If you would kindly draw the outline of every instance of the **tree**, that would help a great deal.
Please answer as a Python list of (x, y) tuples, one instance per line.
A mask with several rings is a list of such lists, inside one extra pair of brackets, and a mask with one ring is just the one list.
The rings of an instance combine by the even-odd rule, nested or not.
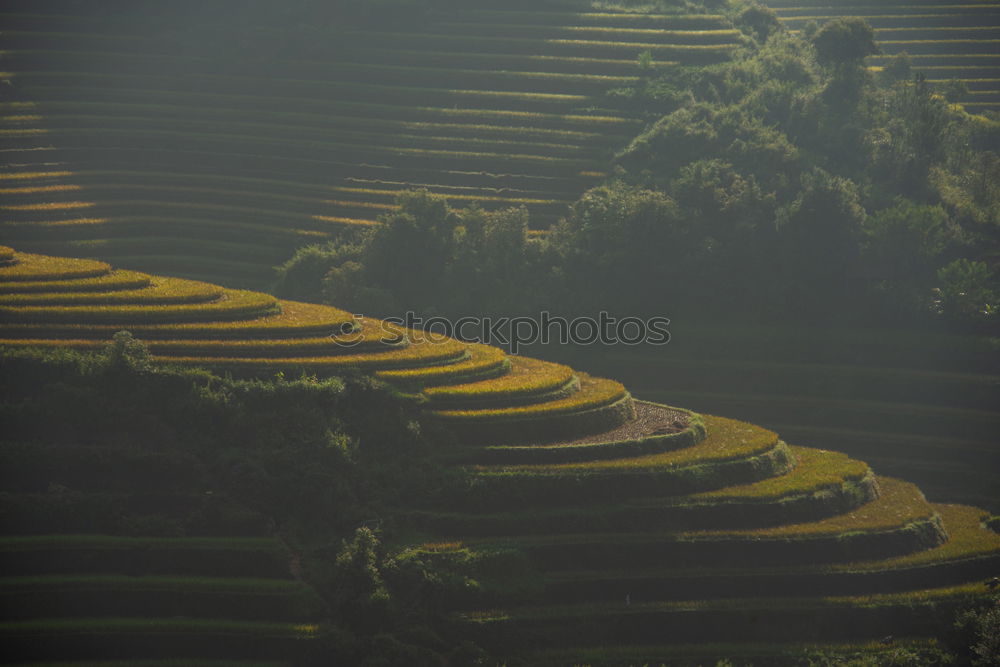
[(798, 196), (778, 213), (779, 251), (776, 261), (783, 275), (778, 286), (786, 299), (785, 306), (814, 315), (835, 314), (858, 287), (856, 267), (858, 262), (861, 236), (866, 216), (856, 184), (848, 179), (832, 175), (817, 168), (803, 175)]
[(862, 250), (866, 276), (870, 285), (883, 297), (884, 309), (889, 308), (894, 315), (903, 312), (908, 315), (927, 310), (935, 282), (936, 270), (941, 264), (941, 256), (961, 240), (961, 231), (941, 206), (921, 205), (899, 196), (892, 206), (876, 212), (870, 216), (864, 228)]
[(770, 35), (781, 29), (781, 24), (774, 10), (754, 2), (739, 12), (736, 17), (735, 24), (744, 31), (752, 35), (760, 42), (765, 42)]
[(699, 237), (697, 244), (701, 249), (699, 256), (705, 260), (698, 268), (699, 282), (715, 304), (730, 309), (747, 305), (753, 301), (753, 293), (771, 272), (772, 255), (774, 250), (774, 221), (776, 213), (776, 199), (773, 192), (764, 192), (754, 176), (741, 173), (730, 164), (720, 160), (701, 160), (683, 167), (678, 178), (671, 183), (669, 191), (681, 208), (683, 217), (692, 221), (692, 232)]
[(135, 338), (130, 331), (124, 330), (115, 333), (111, 343), (106, 346), (104, 353), (104, 366), (108, 371), (121, 373), (127, 371), (142, 372), (150, 370), (152, 362), (149, 350), (143, 342)]
[(950, 642), (960, 657), (975, 667), (1000, 664), (1000, 599), (994, 598), (991, 602), (965, 610), (958, 614), (954, 626), (955, 632)]
[(865, 57), (881, 53), (875, 42), (874, 32), (867, 22), (858, 17), (836, 19), (824, 24), (814, 36), (813, 41), (819, 61), (824, 64), (833, 66), (846, 64), (859, 65)]
[(354, 259), (360, 254), (364, 241), (357, 243), (330, 242), (322, 245), (310, 245), (298, 249), (292, 257), (277, 268), (277, 280), (274, 291), (276, 295), (286, 298), (293, 298), (305, 301), (320, 301), (322, 297), (321, 286), (323, 279), (332, 268)]
[(578, 307), (644, 310), (662, 303), (664, 294), (677, 287), (685, 272), (684, 267), (690, 264), (694, 248), (689, 222), (682, 217), (674, 201), (663, 193), (617, 182), (589, 190), (573, 205), (570, 215), (559, 225), (554, 242), (566, 272), (566, 285), (576, 297)]
[(782, 131), (766, 123), (763, 119), (737, 106), (721, 107), (705, 103), (699, 103), (676, 111), (663, 117), (645, 132), (636, 137), (616, 158), (618, 163), (631, 171), (650, 170), (655, 173), (672, 176), (684, 165), (698, 160), (719, 158), (748, 173), (754, 174), (763, 185), (785, 178), (785, 173), (798, 159), (798, 151)]
[(896, 82), (910, 80), (912, 73), (912, 60), (906, 50), (893, 56), (883, 68), (880, 73), (880, 79), (885, 83), (891, 84)]
[(390, 594), (379, 568), (379, 540), (373, 531), (366, 527), (358, 527), (350, 540), (344, 540), (334, 563), (335, 580), (332, 598), (338, 602), (343, 618), (367, 633), (376, 630), (384, 618), (390, 599)]
[(397, 198), (399, 209), (381, 220), (382, 224), (376, 231), (365, 253), (364, 263), (368, 284), (390, 289), (403, 305), (421, 303), (423, 295), (447, 292), (447, 278), (443, 269), (453, 258), (458, 219), (443, 197), (433, 195), (425, 189), (401, 193)]
[(538, 289), (528, 238), (529, 215), (526, 208), (522, 206), (492, 211), (487, 211), (474, 207), (461, 212), (454, 264), (450, 269), (452, 284), (461, 287), (453, 291), (452, 303), (466, 312), (517, 312), (527, 307), (524, 296)]
[(977, 322), (993, 321), (1000, 310), (1000, 292), (997, 288), (997, 280), (985, 263), (961, 258), (950, 263), (936, 272), (940, 286), (936, 291), (939, 297), (935, 305), (940, 313), (961, 319)]
[(955, 129), (954, 117), (945, 100), (934, 93), (922, 75), (918, 73), (912, 81), (894, 86), (885, 98), (886, 122), (879, 132), (884, 136), (875, 144), (872, 162), (878, 176), (888, 181), (896, 191), (905, 196), (917, 199), (925, 197), (929, 189), (928, 184), (931, 168), (945, 159), (951, 132)]

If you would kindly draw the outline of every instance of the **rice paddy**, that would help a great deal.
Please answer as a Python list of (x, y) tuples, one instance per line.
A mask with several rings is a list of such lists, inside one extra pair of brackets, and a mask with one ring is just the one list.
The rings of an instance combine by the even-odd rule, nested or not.
[(840, 453), (808, 448), (791, 447), (797, 463), (794, 468), (787, 476), (769, 478), (749, 485), (734, 485), (721, 489), (690, 495), (689, 502), (707, 502), (766, 501), (771, 502), (806, 494), (814, 494), (832, 487), (838, 487), (851, 482), (860, 482), (871, 476), (872, 472), (868, 465)]
[(68, 279), (89, 278), (104, 276), (111, 270), (107, 263), (91, 260), (59, 258), (19, 253), (14, 256), (9, 248), (4, 251), (6, 262), (16, 258), (16, 262), (0, 266), (0, 283), (11, 283), (45, 281), (55, 281)]
[[(660, 617), (678, 596), (695, 595), (718, 601), (698, 603), (699, 615), (738, 614), (754, 605), (749, 597), (720, 600), (724, 584), (758, 597), (766, 589), (766, 607), (779, 616), (792, 610), (813, 615), (828, 613), (811, 591), (825, 591), (842, 575), (858, 595), (838, 598), (835, 608), (844, 617), (875, 604), (892, 624), (915, 613), (907, 604), (976, 597), (975, 579), (1000, 551), (995, 534), (982, 529), (975, 509), (929, 504), (914, 485), (875, 476), (866, 463), (835, 452), (786, 445), (775, 432), (737, 420), (691, 414), (647, 403), (638, 411), (624, 385), (573, 371), (569, 366), (507, 355), (495, 348), (434, 336), (338, 310), (195, 282), (117, 270), (101, 262), (41, 256), (4, 248), (6, 280), (0, 280), (0, 345), (11, 348), (68, 346), (98, 351), (122, 325), (146, 341), (154, 361), (207, 367), (254, 377), (284, 371), (324, 375), (349, 371), (368, 372), (424, 399), (424, 420), (454, 433), (457, 447), (442, 447), (442, 460), (469, 479), (459, 505), (407, 509), (401, 519), (441, 542), (520, 549), (542, 575), (543, 586), (556, 600), (577, 601), (569, 618), (596, 620), (615, 577), (606, 568), (631, 567), (626, 579), (661, 600), (637, 605), (633, 611)], [(0, 539), (0, 563), (8, 565), (0, 594), (27, 611), (52, 599), (79, 606), (80, 619), (8, 620), (0, 632), (26, 651), (42, 651), (35, 637), (135, 635), (147, 649), (163, 631), (175, 636), (213, 637), (224, 626), (247, 636), (296, 636), (298, 626), (275, 623), (277, 617), (308, 619), (318, 608), (312, 595), (286, 578), (257, 582), (263, 572), (273, 572), (275, 553), (255, 555), (227, 575), (257, 578), (218, 580), (226, 560), (264, 544), (260, 541), (184, 540), (58, 536)], [(144, 631), (112, 616), (155, 598), (162, 609), (182, 610), (197, 601), (187, 625), (152, 615)], [(641, 415), (657, 415), (668, 429), (618, 440), (612, 435)], [(575, 635), (551, 608), (539, 607), (503, 616), (511, 620), (544, 614), (568, 640)], [(907, 577), (911, 571), (943, 573), (942, 587), (917, 591)], [(149, 560), (145, 577), (122, 577), (114, 564), (138, 557)], [(254, 599), (222, 622), (217, 613), (245, 595)], [(107, 618), (88, 617), (88, 599), (108, 610)], [(76, 561), (84, 553), (105, 553), (103, 566), (88, 555), (86, 570)], [(806, 586), (801, 599), (785, 597), (785, 587)], [(33, 554), (47, 553), (44, 565), (33, 566)]]
[[(291, 253), (298, 245), (330, 239), (350, 229), (371, 226), (394, 207), (394, 190), (377, 187), (383, 182), (414, 183), (452, 196), (459, 205), (527, 206), (538, 229), (552, 225), (579, 193), (602, 178), (607, 152), (641, 121), (602, 107), (605, 91), (642, 81), (636, 54), (650, 50), (658, 67), (724, 60), (739, 38), (720, 15), (655, 15), (640, 19), (611, 12), (463, 9), (406, 32), (372, 29), (348, 31), (336, 53), (282, 58), (263, 68), (229, 68), (204, 55), (171, 50), (124, 29), (125, 22), (99, 20), (65, 7), (53, 13), (7, 11), (2, 16), (5, 26), (5, 65), (24, 95), (0, 106), (0, 132), (14, 148), (19, 168), (0, 171), (0, 181), (17, 201), (6, 204), (0, 224), (27, 247), (43, 252), (112, 258), (133, 268), (166, 266), (168, 255), (177, 257), (175, 275), (196, 279), (224, 277), (203, 260), (205, 239), (235, 229), (222, 224), (261, 224), (247, 243)], [(274, 255), (219, 247), (212, 251), (222, 260), (243, 263), (234, 286), (262, 287), (269, 280)], [(126, 244), (121, 240), (146, 233), (130, 219), (158, 209), (173, 224), (170, 245)], [(140, 191), (110, 172), (150, 180)], [(240, 197), (269, 198), (267, 205), (241, 205)], [(224, 186), (218, 190), (195, 184), (201, 175)], [(286, 235), (283, 228), (309, 230), (312, 236)], [(342, 196), (322, 196), (317, 190), (329, 186)], [(209, 153), (219, 166), (213, 168), (203, 159)], [(74, 242), (61, 235), (72, 227)], [(175, 182), (187, 175), (192, 185)]]
[(144, 305), (194, 303), (213, 301), (223, 296), (222, 288), (200, 282), (178, 279), (162, 278), (142, 287), (132, 290), (122, 289), (111, 292), (87, 291), (76, 290), (64, 293), (50, 291), (45, 293), (28, 293), (0, 295), (0, 306), (73, 306), (93, 304), (107, 305), (118, 304)]
[[(282, 369), (310, 374), (364, 371), (426, 400), (425, 419), (455, 429), (462, 454), (452, 464), (469, 478), (471, 501), (430, 508), (422, 528), (443, 544), (520, 544), (546, 583), (544, 596), (533, 603), (466, 610), (458, 620), (485, 632), (543, 634), (546, 646), (583, 656), (605, 642), (719, 641), (718, 627), (734, 640), (786, 641), (791, 635), (835, 640), (830, 627), (850, 627), (850, 640), (921, 631), (962, 601), (985, 598), (984, 573), (998, 561), (1000, 542), (975, 508), (928, 503), (914, 485), (876, 476), (865, 462), (832, 452), (787, 445), (772, 431), (734, 420), (706, 416), (707, 437), (678, 438), (674, 447), (652, 450), (599, 438), (635, 416), (631, 396), (622, 384), (460, 341), (414, 342), (402, 331), (332, 308), (120, 269), (95, 260), (51, 258), (0, 248), (0, 345), (99, 348), (121, 327), (147, 342), (155, 360), (264, 377)], [(261, 285), (270, 275), (271, 255), (377, 223), (398, 190), (425, 185), (463, 205), (526, 206), (545, 228), (579, 193), (605, 176), (604, 155), (641, 121), (603, 106), (602, 91), (639, 80), (638, 52), (649, 51), (657, 68), (724, 60), (738, 41), (721, 16), (538, 10), (461, 10), (411, 32), (359, 31), (347, 56), (276, 59), (267, 71), (212, 69), (212, 58), (158, 52), (117, 25), (71, 15), (4, 14), (6, 68), (28, 101), (0, 103), (0, 132), (7, 162), (0, 170), (0, 232), (5, 242), (23, 248), (102, 258), (146, 270), (162, 265), (189, 278), (226, 278)], [(57, 535), (0, 539), (1, 595), (163, 593), (255, 595), (263, 608), (269, 596), (299, 590), (275, 541), (180, 540)], [(848, 12), (868, 16), (887, 55), (870, 59), (875, 68), (903, 49), (936, 81), (965, 80), (970, 111), (997, 108), (997, 37), (985, 26), (968, 25), (1000, 12), (994, 5), (786, 3), (770, 2), (789, 27)], [(35, 619), (0, 623), (5, 643), (43, 653), (53, 637), (91, 643), (140, 636), (167, 656), (204, 640), (239, 646), (249, 659), (286, 660), (290, 643), (319, 633), (312, 621), (164, 617)], [(951, 424), (994, 426), (986, 411), (914, 404), (897, 408), (914, 430), (947, 412)], [(788, 412), (815, 407), (807, 397), (760, 392), (758, 400)], [(838, 406), (847, 424), (891, 435), (847, 400)], [(503, 437), (522, 421), (544, 425), (526, 445)], [(160, 573), (126, 578), (114, 564), (137, 559)], [(916, 393), (921, 383), (963, 382), (928, 374), (896, 377)], [(222, 579), (233, 567), (257, 568), (250, 579)], [(763, 614), (781, 631), (757, 637)], [(109, 57), (123, 64), (114, 75), (99, 69)], [(103, 564), (106, 572), (80, 572), (81, 562)], [(927, 446), (920, 433), (899, 448)], [(690, 400), (718, 397), (687, 388)], [(807, 565), (819, 549), (828, 562)]]
[(563, 390), (569, 391), (576, 387), (570, 387), (575, 378), (573, 370), (566, 366), (526, 358), (516, 357), (511, 362), (509, 371), (500, 377), (466, 384), (453, 384), (425, 389), (423, 393), (435, 404), (478, 403), (494, 400), (508, 401), (526, 397), (530, 398)]
[[(555, 474), (574, 473), (588, 471), (598, 472), (608, 470), (654, 470), (662, 468), (673, 468), (749, 458), (772, 450), (779, 442), (777, 434), (753, 425), (723, 418), (705, 416), (708, 436), (691, 447), (631, 458), (622, 458), (589, 462), (542, 465), (503, 466), (497, 470)], [(483, 467), (483, 471), (494, 469)]]
[(189, 321), (220, 321), (250, 319), (278, 312), (279, 305), (271, 296), (249, 291), (223, 290), (215, 300), (202, 303), (183, 303), (164, 305), (117, 305), (95, 304), (60, 306), (46, 305), (0, 305), (0, 314), (9, 322), (70, 323), (86, 321), (119, 325), (162, 323), (173, 323)]
[(726, 536), (752, 536), (756, 539), (791, 538), (800, 539), (806, 537), (833, 535), (845, 537), (847, 533), (866, 532), (884, 532), (905, 529), (913, 524), (930, 521), (936, 517), (936, 513), (916, 486), (896, 480), (880, 478), (880, 497), (854, 510), (811, 523), (785, 525), (748, 531), (701, 531), (697, 533), (687, 533), (684, 537), (719, 538)]
[(485, 421), (508, 418), (530, 417), (538, 414), (553, 415), (600, 407), (622, 399), (628, 395), (624, 387), (619, 383), (610, 380), (592, 379), (583, 375), (579, 391), (569, 397), (534, 405), (502, 408), (454, 410), (435, 410), (435, 416), (446, 420), (463, 421)]

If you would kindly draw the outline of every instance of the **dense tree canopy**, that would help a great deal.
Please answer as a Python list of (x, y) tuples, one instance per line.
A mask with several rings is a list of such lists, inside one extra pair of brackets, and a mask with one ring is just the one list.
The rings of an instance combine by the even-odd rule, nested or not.
[(616, 152), (612, 179), (583, 195), (549, 237), (530, 237), (526, 211), (456, 210), (427, 193), (405, 194), (400, 207), (365, 242), (303, 251), (282, 270), (281, 289), (303, 295), (302, 274), (315, 292), (321, 273), (326, 297), (341, 305), (385, 311), (414, 308), (449, 313), (522, 312), (549, 304), (576, 311), (610, 307), (637, 312), (684, 310), (798, 319), (805, 318), (938, 320), (964, 326), (995, 326), (999, 288), (995, 262), (1000, 234), (1000, 122), (954, 107), (920, 75), (910, 75), (906, 56), (895, 59), (886, 76), (872, 77), (863, 59), (876, 51), (872, 29), (861, 19), (838, 19), (795, 36), (781, 28), (767, 9), (751, 4), (738, 9), (732, 19), (750, 35), (743, 52), (729, 62), (705, 67), (666, 69), (633, 88), (612, 90), (606, 99), (648, 119), (647, 126)]
[(830, 21), (820, 28), (812, 39), (820, 63), (837, 65), (844, 64), (859, 64), (866, 56), (880, 53), (875, 41), (874, 32), (869, 24), (861, 18), (841, 18)]

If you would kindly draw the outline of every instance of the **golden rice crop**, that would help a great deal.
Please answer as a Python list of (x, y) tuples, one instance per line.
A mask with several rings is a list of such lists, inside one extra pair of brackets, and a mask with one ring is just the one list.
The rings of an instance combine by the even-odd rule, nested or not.
[(590, 98), (585, 95), (572, 94), (485, 90), (477, 89), (443, 88), (427, 88), (416, 86), (409, 86), (357, 83), (350, 82), (337, 85), (346, 89), (369, 90), (382, 90), (391, 91), (395, 93), (410, 92), (425, 96), (439, 94), (506, 99), (513, 99), (539, 101), (552, 101), (572, 103), (586, 103)]
[(257, 292), (242, 290), (225, 290), (218, 299), (204, 303), (160, 305), (91, 305), (69, 306), (0, 306), (0, 316), (9, 322), (87, 324), (113, 323), (122, 325), (244, 319), (258, 317), (278, 311), (279, 307), (276, 300), (271, 296)]
[[(392, 135), (395, 141), (419, 145), (435, 145), (441, 148), (445, 148), (450, 144), (459, 148), (493, 147), (497, 150), (530, 150), (540, 152), (558, 151), (564, 154), (572, 153), (577, 154), (594, 152), (593, 148), (585, 145), (565, 143), (558, 143), (547, 141), (489, 137), (449, 136), (418, 134), (399, 133)], [(374, 137), (381, 137), (382, 133), (370, 133)]]
[(39, 179), (60, 178), (72, 176), (74, 172), (68, 171), (46, 171), (44, 172), (16, 172), (0, 173), (0, 181), (11, 180), (30, 180)]
[(371, 220), (319, 215), (313, 215), (311, 218), (318, 221), (357, 226), (374, 226), (380, 224), (375, 220)]
[(567, 141), (576, 141), (583, 142), (597, 140), (607, 137), (602, 133), (523, 126), (495, 125), (471, 123), (446, 123), (422, 121), (392, 120), (372, 121), (379, 122), (390, 127), (398, 127), (409, 131), (418, 130), (433, 130), (445, 133), (451, 132), (476, 133), (485, 135), (496, 134), (511, 135), (519, 137), (524, 136), (555, 138)]
[(609, 28), (597, 26), (567, 26), (561, 29), (583, 33), (592, 32), (613, 32), (631, 36), (647, 35), (653, 37), (669, 37), (724, 36), (736, 39), (740, 36), (740, 32), (734, 29), (726, 28), (706, 30), (661, 29), (653, 28)]
[(335, 339), (327, 337), (312, 338), (265, 340), (150, 341), (147, 345), (153, 354), (162, 357), (184, 357), (199, 356), (207, 358), (267, 358), (274, 362), (305, 357), (323, 358), (362, 353), (376, 353), (383, 350), (406, 346), (396, 340), (387, 337), (362, 339), (354, 342), (349, 346), (338, 344)]
[(530, 154), (443, 150), (402, 147), (374, 147), (373, 151), (404, 155), (417, 155), (430, 157), (460, 159), (484, 159), (510, 161), (537, 162), (555, 165), (576, 166), (581, 166), (589, 163), (578, 159), (574, 159)]
[(148, 343), (151, 353), (164, 356), (196, 356), (241, 357), (263, 356), (270, 357), (312, 357), (354, 354), (406, 346), (405, 338), (397, 333), (388, 330), (375, 320), (364, 318), (359, 320), (357, 330), (353, 332), (334, 335), (279, 339), (217, 340), (172, 340), (152, 341)]
[(262, 209), (249, 206), (242, 206), (185, 201), (166, 201), (151, 199), (142, 199), (128, 200), (120, 199), (104, 203), (104, 208), (114, 207), (118, 209), (124, 208), (132, 210), (139, 209), (150, 210), (170, 208), (192, 209), (239, 213), (249, 217), (265, 217), (269, 219), (298, 219), (304, 217), (303, 214), (281, 210)]
[[(468, 201), (497, 202), (515, 204), (564, 204), (568, 205), (572, 202), (549, 199), (502, 197), (498, 196), (455, 194), (449, 193), (446, 196), (449, 201)], [(389, 196), (393, 197), (399, 194), (402, 190), (383, 190), (368, 188), (335, 187), (330, 189), (339, 192), (380, 196)]]
[(879, 40), (879, 44), (904, 45), (931, 44), (979, 44), (993, 46), (1000, 46), (1000, 39), (974, 39), (959, 38), (955, 39), (921, 39), (899, 40)]
[(11, 281), (32, 281), (63, 280), (77, 278), (86, 278), (99, 276), (109, 273), (112, 268), (106, 263), (93, 260), (54, 257), (25, 253), (15, 253), (16, 264), (0, 267), (0, 283)]
[(491, 110), (442, 108), (438, 107), (416, 107), (417, 111), (455, 117), (468, 116), (491, 117), (495, 118), (533, 120), (556, 120), (574, 124), (597, 125), (627, 125), (632, 126), (637, 124), (636, 119), (618, 116), (595, 116), (571, 114), (557, 114), (541, 112), (509, 110)]
[(444, 342), (434, 343), (415, 343), (408, 346), (390, 349), (385, 351), (325, 356), (264, 358), (190, 357), (156, 357), (161, 360), (176, 363), (225, 369), (246, 370), (299, 369), (309, 371), (335, 371), (353, 369), (370, 372), (385, 369), (402, 368), (443, 363), (462, 358), (467, 354), (466, 345), (452, 338)]
[(961, 505), (943, 504), (932, 504), (932, 508), (940, 515), (948, 534), (948, 540), (937, 547), (877, 561), (865, 561), (831, 565), (829, 569), (855, 571), (860, 570), (882, 570), (913, 567), (992, 554), (1000, 550), (1000, 535), (982, 525), (982, 520), (986, 512), (978, 508)]
[[(670, 43), (674, 45), (681, 45), (700, 38), (729, 38), (733, 41), (738, 41), (739, 31), (729, 28), (703, 29), (622, 27), (603, 25), (532, 25), (497, 23), (484, 24), (450, 23), (449, 27), (461, 28), (466, 26), (477, 35), (496, 37), (496, 30), (516, 32), (525, 37), (541, 39), (548, 35), (564, 34), (570, 36), (578, 36), (582, 38), (599, 39), (601, 44), (633, 43), (637, 39), (657, 39), (660, 44), (670, 39), (679, 40)], [(488, 28), (488, 34), (473, 28), (484, 25)]]
[[(330, 335), (341, 330), (342, 325), (353, 320), (351, 313), (325, 305), (279, 300), (280, 312), (257, 318), (226, 322), (150, 323), (132, 324), (128, 327), (138, 337), (144, 339), (182, 339), (221, 338), (231, 339), (299, 337), (313, 335)], [(0, 324), (0, 335), (9, 338), (40, 338), (53, 337), (65, 339), (109, 339), (120, 327), (108, 324), (64, 323), (42, 324)]]
[(910, 524), (930, 520), (935, 516), (935, 511), (915, 485), (890, 478), (880, 478), (880, 494), (878, 498), (848, 512), (808, 523), (790, 524), (755, 529), (692, 531), (682, 535), (693, 537), (752, 536), (763, 539), (773, 538), (833, 535), (857, 531), (878, 532), (904, 528)]
[(154, 277), (150, 284), (137, 289), (96, 292), (92, 291), (82, 292), (78, 291), (17, 294), (0, 294), (0, 306), (81, 306), (90, 304), (99, 305), (143, 305), (199, 303), (217, 299), (223, 295), (223, 288), (203, 282), (174, 278)]
[(483, 421), (526, 418), (548, 415), (555, 415), (581, 411), (601, 407), (625, 398), (629, 396), (623, 385), (615, 381), (599, 378), (592, 378), (580, 373), (581, 385), (580, 390), (568, 397), (530, 405), (500, 408), (461, 410), (436, 410), (431, 413), (436, 416), (451, 421)]
[(62, 184), (56, 185), (30, 186), (7, 188), (0, 188), (0, 194), (6, 195), (19, 194), (36, 194), (54, 192), (77, 191), (82, 189), (80, 185)]
[(567, 45), (581, 47), (625, 49), (634, 52), (651, 51), (654, 55), (658, 52), (710, 52), (731, 51), (737, 43), (709, 44), (663, 44), (643, 42), (609, 42), (597, 40), (571, 39), (548, 39), (543, 41), (548, 44)]
[(830, 597), (824, 598), (825, 603), (845, 605), (852, 607), (864, 606), (869, 607), (895, 605), (905, 605), (908, 609), (920, 603), (933, 605), (963, 601), (967, 606), (977, 601), (981, 603), (995, 601), (995, 594), (991, 581), (980, 581), (951, 586), (928, 588), (899, 592)]
[(500, 466), (476, 466), (478, 470), (519, 471), (541, 473), (563, 473), (623, 470), (637, 471), (680, 467), (744, 459), (763, 454), (779, 446), (780, 442), (776, 433), (752, 424), (725, 418), (703, 415), (707, 429), (707, 436), (697, 444), (686, 448), (635, 457), (573, 463), (504, 465)]
[(66, 210), (88, 208), (95, 206), (94, 202), (72, 201), (69, 202), (49, 202), (32, 204), (16, 205), (0, 205), (0, 210), (15, 211), (30, 211), (53, 210)]
[[(183, 363), (192, 356), (202, 357), (207, 365), (239, 365), (242, 360), (247, 365), (257, 365), (262, 367), (281, 366), (287, 362), (300, 366), (303, 359), (321, 360), (326, 362), (339, 355), (356, 355), (388, 350), (401, 345), (396, 339), (374, 337), (361, 340), (349, 346), (339, 345), (334, 338), (327, 337), (310, 338), (243, 340), (189, 340), (185, 341), (165, 340), (153, 340), (145, 341), (150, 352), (159, 360)], [(49, 348), (66, 347), (79, 350), (96, 351), (103, 349), (108, 343), (108, 339), (20, 339), (0, 337), (0, 345), (21, 348)], [(268, 363), (260, 363), (263, 358)]]
[(380, 378), (388, 382), (408, 384), (437, 384), (458, 378), (464, 378), (472, 374), (494, 370), (498, 373), (506, 371), (508, 362), (507, 356), (500, 348), (479, 344), (467, 344), (467, 357), (455, 363), (441, 366), (431, 366), (416, 368), (382, 371), (375, 374)]
[(335, 200), (326, 200), (321, 203), (339, 206), (343, 206), (355, 208), (363, 208), (381, 211), (388, 211), (398, 208), (396, 204), (376, 203), (378, 202)]
[(506, 374), (495, 378), (470, 383), (432, 387), (424, 390), (424, 394), (433, 400), (445, 400), (483, 399), (498, 397), (542, 393), (556, 390), (564, 386), (574, 378), (574, 371), (566, 366), (524, 357), (511, 357), (510, 368)]
[(141, 288), (149, 285), (151, 278), (147, 275), (139, 272), (120, 270), (114, 270), (106, 274), (97, 277), (68, 280), (36, 281), (0, 282), (0, 295), (9, 294), (23, 294), (43, 292), (63, 293), (68, 292), (96, 292), (118, 290), (132, 290)]
[(798, 464), (785, 475), (768, 478), (749, 484), (729, 486), (721, 489), (689, 495), (690, 500), (697, 502), (706, 501), (724, 501), (738, 499), (774, 500), (786, 496), (811, 493), (833, 486), (838, 486), (850, 481), (858, 481), (871, 474), (871, 470), (866, 463), (853, 459), (842, 453), (809, 448), (790, 447)]

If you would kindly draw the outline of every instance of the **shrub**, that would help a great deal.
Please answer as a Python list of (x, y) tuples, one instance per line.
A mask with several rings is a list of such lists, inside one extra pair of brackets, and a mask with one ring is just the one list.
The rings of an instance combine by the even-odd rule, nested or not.
[(941, 268), (936, 274), (940, 285), (935, 291), (937, 297), (933, 305), (938, 312), (977, 322), (992, 321), (1000, 310), (1000, 292), (997, 288), (997, 279), (984, 262), (960, 258)]

